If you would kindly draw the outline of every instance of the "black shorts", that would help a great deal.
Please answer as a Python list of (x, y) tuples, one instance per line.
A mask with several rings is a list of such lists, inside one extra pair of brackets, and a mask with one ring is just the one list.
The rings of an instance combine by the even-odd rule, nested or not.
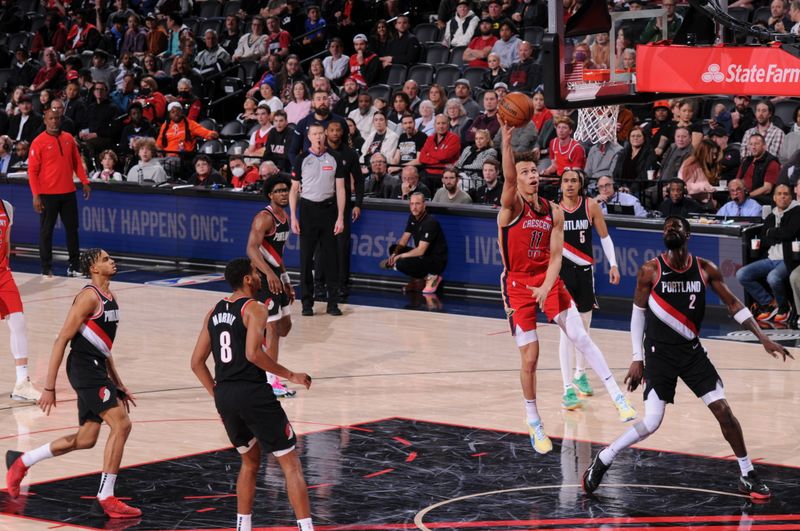
[(100, 413), (118, 405), (118, 398), (120, 394), (115, 385), (108, 376), (105, 359), (99, 359), (84, 353), (71, 351), (67, 361), (67, 375), (71, 385), (77, 394), (77, 400), (79, 420), (81, 426), (87, 421), (103, 423)]
[(654, 342), (645, 337), (644, 345), (645, 349), (645, 364), (644, 371), (645, 385), (644, 394), (645, 400), (651, 388), (655, 390), (661, 399), (668, 403), (674, 403), (675, 392), (678, 378), (681, 378), (698, 398), (716, 389), (717, 385), (723, 385), (719, 375), (699, 340), (684, 344), (671, 344)]
[(224, 425), (230, 441), (240, 453), (245, 453), (251, 449), (257, 440), (265, 452), (274, 452), (291, 449), (296, 443), (296, 436), (285, 413), (266, 382), (260, 383), (241, 381), (221, 382), (215, 387), (215, 403)]
[(579, 312), (584, 313), (598, 308), (595, 296), (593, 267), (576, 265), (564, 258), (559, 275), (573, 299)]
[(289, 296), (284, 292), (277, 294), (270, 292), (266, 276), (260, 271), (261, 281), (261, 289), (256, 293), (255, 298), (267, 306), (268, 312), (268, 317), (267, 322), (272, 322), (290, 315), (290, 308), (291, 302)]

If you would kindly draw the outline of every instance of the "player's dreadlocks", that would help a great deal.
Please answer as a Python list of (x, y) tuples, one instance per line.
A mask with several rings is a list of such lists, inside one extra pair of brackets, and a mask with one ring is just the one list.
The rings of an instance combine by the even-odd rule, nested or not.
[(96, 261), (99, 257), (103, 249), (97, 248), (91, 248), (86, 250), (81, 254), (79, 262), (82, 274), (88, 277), (90, 276), (90, 268)]

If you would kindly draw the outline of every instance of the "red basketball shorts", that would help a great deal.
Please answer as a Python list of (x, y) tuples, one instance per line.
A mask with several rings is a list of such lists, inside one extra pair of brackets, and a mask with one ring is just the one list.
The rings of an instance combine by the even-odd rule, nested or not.
[(12, 275), (11, 271), (4, 271), (0, 273), (0, 318), (4, 318), (10, 314), (24, 311), (19, 291)]
[(501, 276), (501, 286), (506, 312), (511, 330), (519, 347), (537, 340), (536, 332), (537, 324), (537, 312), (540, 307), (549, 321), (553, 321), (558, 314), (568, 309), (573, 302), (569, 293), (560, 278), (556, 282), (541, 305), (533, 299), (531, 288), (542, 286), (546, 273), (531, 275), (522, 273), (504, 272)]

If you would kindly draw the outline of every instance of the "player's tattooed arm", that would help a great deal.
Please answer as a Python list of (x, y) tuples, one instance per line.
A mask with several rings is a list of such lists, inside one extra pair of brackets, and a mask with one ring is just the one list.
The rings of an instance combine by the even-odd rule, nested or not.
[(730, 290), (724, 281), (724, 278), (715, 264), (702, 258), (698, 258), (703, 273), (706, 277), (707, 283), (725, 305), (729, 312), (742, 327), (754, 334), (769, 355), (775, 358), (781, 358), (784, 362), (788, 358), (794, 359), (787, 349), (766, 336), (758, 325), (750, 312), (744, 305)]

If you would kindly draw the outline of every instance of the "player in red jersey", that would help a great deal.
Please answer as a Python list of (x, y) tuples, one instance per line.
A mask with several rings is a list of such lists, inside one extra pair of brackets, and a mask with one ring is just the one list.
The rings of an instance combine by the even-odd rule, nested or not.
[(539, 176), (534, 153), (514, 155), (511, 146), (511, 133), (513, 128), (502, 124), (503, 171), (505, 178), (498, 218), (500, 248), (504, 263), (501, 284), (505, 307), (512, 333), (521, 352), (522, 362), (520, 375), (527, 415), (527, 421), (532, 447), (539, 453), (548, 453), (553, 445), (545, 433), (536, 405), (536, 369), (539, 353), (539, 346), (536, 330), (536, 316), (539, 308), (560, 327), (602, 380), (618, 411), (621, 421), (635, 419), (636, 413), (620, 390), (601, 352), (588, 336), (572, 299), (559, 277), (563, 246), (564, 216), (560, 207), (538, 196)]
[(15, 400), (22, 400), (37, 401), (41, 395), (39, 391), (34, 388), (28, 376), (28, 358), (26, 329), (22, 303), (19, 291), (11, 272), (9, 262), (11, 228), (13, 224), (13, 206), (3, 199), (0, 203), (0, 317), (7, 322), (10, 332), (11, 353), (15, 360), (16, 370), (16, 382), (10, 397)]

